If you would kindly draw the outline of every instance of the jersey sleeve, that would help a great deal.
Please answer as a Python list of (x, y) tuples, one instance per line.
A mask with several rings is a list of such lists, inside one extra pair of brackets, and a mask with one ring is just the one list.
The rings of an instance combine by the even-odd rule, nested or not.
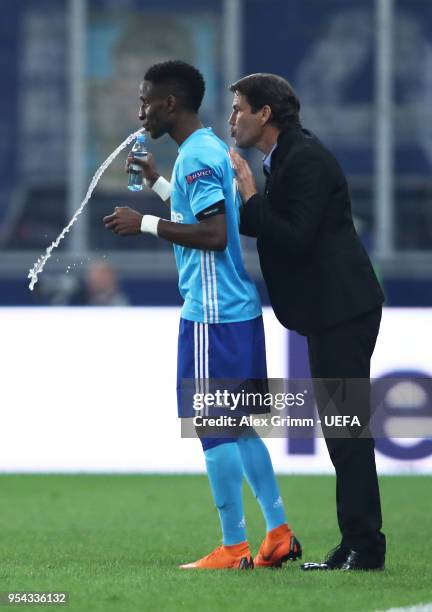
[(204, 151), (203, 154), (189, 157), (183, 161), (183, 177), (179, 177), (184, 183), (184, 189), (188, 198), (192, 211), (195, 216), (216, 203), (224, 200), (223, 183), (223, 165), (216, 160), (206, 159), (206, 155)]

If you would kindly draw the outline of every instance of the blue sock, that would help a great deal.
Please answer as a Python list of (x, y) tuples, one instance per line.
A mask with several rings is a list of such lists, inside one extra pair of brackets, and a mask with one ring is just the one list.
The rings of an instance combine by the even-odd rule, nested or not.
[(265, 518), (267, 531), (268, 531), (286, 522), (286, 517), (283, 502), (279, 490), (268, 450), (266, 446), (259, 436), (254, 437), (242, 437), (238, 439), (237, 443), (240, 453), (246, 478), (252, 490), (260, 505)]
[(234, 545), (246, 540), (245, 523), (243, 509), (242, 491), (243, 473), (242, 463), (238, 447), (236, 442), (220, 444), (204, 451), (209, 480), (214, 500), (218, 510), (221, 524), (224, 545)]

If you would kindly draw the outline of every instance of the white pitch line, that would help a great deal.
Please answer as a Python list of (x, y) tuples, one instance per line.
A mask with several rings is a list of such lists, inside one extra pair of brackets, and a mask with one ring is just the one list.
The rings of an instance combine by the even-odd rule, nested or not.
[(413, 605), (415, 606), (403, 607), (396, 607), (385, 610), (377, 611), (375, 612), (432, 612), (432, 602), (428, 603), (422, 604)]

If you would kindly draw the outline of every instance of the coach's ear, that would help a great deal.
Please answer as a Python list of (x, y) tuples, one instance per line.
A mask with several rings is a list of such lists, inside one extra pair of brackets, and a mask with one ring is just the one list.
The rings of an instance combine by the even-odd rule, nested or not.
[(270, 106), (269, 105), (265, 105), (260, 109), (261, 119), (261, 125), (265, 125), (265, 124), (269, 123), (272, 117), (272, 111)]

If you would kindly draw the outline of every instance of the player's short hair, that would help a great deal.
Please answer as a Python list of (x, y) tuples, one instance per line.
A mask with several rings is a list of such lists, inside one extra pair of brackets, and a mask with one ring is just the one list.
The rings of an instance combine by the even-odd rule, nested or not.
[(164, 84), (168, 85), (173, 95), (178, 98), (186, 109), (195, 112), (199, 111), (205, 92), (205, 82), (203, 76), (200, 71), (193, 66), (185, 62), (178, 60), (172, 60), (152, 65), (147, 71), (144, 76), (144, 80), (148, 81), (155, 85)]
[(299, 114), (300, 106), (300, 101), (294, 89), (287, 80), (277, 75), (265, 73), (257, 73), (243, 77), (230, 86), (230, 91), (244, 95), (254, 114), (265, 105), (270, 106), (272, 113), (270, 121), (280, 129), (284, 129), (296, 125), (300, 124)]

